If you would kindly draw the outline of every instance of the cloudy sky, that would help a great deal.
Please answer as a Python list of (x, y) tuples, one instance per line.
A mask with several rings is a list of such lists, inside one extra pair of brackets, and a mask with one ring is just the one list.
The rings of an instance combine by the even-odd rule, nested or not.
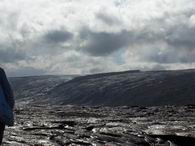
[(0, 65), (5, 69), (9, 76), (37, 75), (42, 74), (83, 74), (134, 69), (148, 70), (171, 69), (180, 69), (195, 68), (195, 0), (99, 0), (8, 0), (0, 0)]

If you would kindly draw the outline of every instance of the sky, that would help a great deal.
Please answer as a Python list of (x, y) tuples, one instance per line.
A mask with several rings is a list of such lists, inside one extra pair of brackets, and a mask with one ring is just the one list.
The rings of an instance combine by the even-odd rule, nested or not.
[(184, 69), (195, 68), (195, 0), (99, 0), (8, 0), (0, 0), (0, 66), (4, 68), (9, 76), (41, 75), (48, 74), (91, 74), (96, 73), (139, 69), (142, 70), (156, 70), (179, 69)]

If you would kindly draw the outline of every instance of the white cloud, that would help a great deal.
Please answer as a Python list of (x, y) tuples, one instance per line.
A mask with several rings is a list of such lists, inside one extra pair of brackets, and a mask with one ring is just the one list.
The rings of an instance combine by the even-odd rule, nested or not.
[[(31, 72), (35, 74), (72, 74), (102, 72), (129, 69), (162, 69), (190, 68), (194, 67), (195, 43), (194, 44), (195, 30), (194, 32), (195, 24), (195, 1), (191, 0), (138, 0), (53, 0), (5, 0), (0, 2), (0, 59), (2, 66), (6, 68), (11, 75), (14, 75), (14, 71), (18, 75), (22, 75)], [(112, 48), (107, 48), (107, 43), (98, 37), (105, 36), (109, 43), (120, 44)], [(80, 39), (83, 29), (87, 29), (91, 38)], [(116, 37), (126, 37), (125, 44), (121, 44), (121, 40)], [(93, 53), (101, 51), (98, 55)], [(125, 30), (126, 34), (121, 33)], [(84, 49), (82, 43), (86, 47)]]

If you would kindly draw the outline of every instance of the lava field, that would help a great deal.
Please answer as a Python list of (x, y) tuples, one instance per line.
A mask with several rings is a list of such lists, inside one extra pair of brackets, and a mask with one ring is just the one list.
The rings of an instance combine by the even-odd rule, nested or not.
[(195, 146), (195, 106), (191, 105), (187, 106), (165, 106), (143, 107), (136, 106), (132, 107), (124, 106), (116, 107), (94, 106), (94, 107), (66, 105), (60, 106), (44, 106), (39, 105), (35, 106), (16, 106), (15, 111), (15, 125), (12, 127), (6, 127), (5, 133), (3, 141), (3, 146)]

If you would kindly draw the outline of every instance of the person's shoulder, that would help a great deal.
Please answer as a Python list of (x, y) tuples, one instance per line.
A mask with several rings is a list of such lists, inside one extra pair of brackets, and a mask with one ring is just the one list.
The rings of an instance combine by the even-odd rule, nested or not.
[(4, 73), (4, 69), (0, 67), (0, 73)]

